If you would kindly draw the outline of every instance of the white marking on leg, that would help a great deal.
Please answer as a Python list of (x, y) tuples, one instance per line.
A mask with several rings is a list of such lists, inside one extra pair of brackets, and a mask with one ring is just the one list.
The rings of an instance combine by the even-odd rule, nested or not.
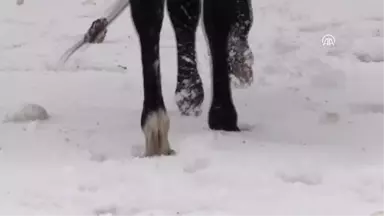
[(163, 110), (159, 110), (149, 114), (144, 125), (143, 130), (145, 137), (146, 141), (146, 149), (145, 156), (165, 155), (169, 155), (175, 153), (170, 147), (168, 139), (168, 133), (170, 125), (170, 121), (167, 113)]

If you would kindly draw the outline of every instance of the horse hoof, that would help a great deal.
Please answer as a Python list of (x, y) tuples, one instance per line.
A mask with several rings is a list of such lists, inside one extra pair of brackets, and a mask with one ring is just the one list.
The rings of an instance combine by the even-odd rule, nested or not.
[(193, 81), (189, 80), (183, 80), (182, 82), (178, 82), (177, 87), (175, 93), (175, 100), (181, 114), (181, 115), (188, 116), (200, 116), (202, 112), (202, 110), (201, 106), (203, 102), (204, 98), (204, 92), (202, 83), (200, 77), (197, 78), (197, 79)]
[(232, 85), (237, 88), (246, 88), (252, 85), (253, 81), (253, 69), (252, 69), (254, 62), (254, 57), (251, 49), (247, 41), (239, 39), (240, 38), (233, 37), (230, 41), (229, 47), (230, 51), (229, 62), (231, 69), (230, 77)]
[(237, 125), (237, 114), (235, 109), (233, 105), (230, 105), (226, 106), (212, 106), (209, 112), (209, 118), (208, 120), (209, 128), (213, 130), (221, 130), (225, 131), (236, 132), (240, 131), (239, 127)]

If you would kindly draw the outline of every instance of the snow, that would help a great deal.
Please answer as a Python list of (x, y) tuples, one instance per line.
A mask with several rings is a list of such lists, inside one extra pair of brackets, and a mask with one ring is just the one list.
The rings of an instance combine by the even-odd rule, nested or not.
[[(48, 120), (19, 123), (6, 122), (0, 125), (0, 214), (81, 215), (274, 215), (369, 215), (383, 210), (383, 49), (383, 2), (379, 0), (253, 0), (254, 24), (249, 38), (254, 54), (255, 81), (251, 87), (244, 89), (233, 89), (234, 99), (238, 111), (241, 133), (214, 132), (207, 128), (207, 113), (210, 101), (209, 61), (205, 40), (200, 28), (198, 34), (198, 49), (199, 69), (203, 79), (206, 96), (202, 117), (181, 117), (174, 101), (174, 90), (176, 82), (176, 57), (173, 33), (167, 16), (163, 27), (161, 45), (161, 69), (164, 95), (171, 122), (170, 143), (178, 155), (170, 157), (140, 158), (144, 145), (144, 138), (139, 126), (142, 100), (142, 80), (138, 40), (127, 10), (110, 28), (104, 43), (90, 46), (76, 53), (68, 62), (64, 69), (53, 70), (61, 54), (82, 36), (94, 19), (99, 18), (112, 3), (110, 0), (76, 1), (29, 0), (18, 6), (15, 1), (0, 1), (0, 20), (2, 28), (0, 38), (0, 119), (26, 102), (43, 106), (51, 116)], [(322, 47), (321, 37), (329, 33), (336, 38), (336, 47)]]
[(6, 115), (3, 121), (4, 123), (9, 122), (27, 122), (41, 120), (45, 120), (49, 118), (49, 115), (45, 108), (37, 104), (25, 104), (22, 106), (17, 110), (13, 113), (10, 113)]

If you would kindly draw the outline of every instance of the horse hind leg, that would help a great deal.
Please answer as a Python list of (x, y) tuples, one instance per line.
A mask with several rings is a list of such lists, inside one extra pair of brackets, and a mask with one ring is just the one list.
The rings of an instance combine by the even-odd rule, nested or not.
[(253, 71), (254, 57), (251, 49), (248, 42), (248, 35), (253, 23), (252, 11), (251, 0), (236, 0), (234, 7), (235, 17), (235, 22), (231, 28), (231, 32), (228, 39), (228, 48), (229, 56), (228, 60), (230, 63), (231, 70), (230, 71), (231, 80), (235, 87), (241, 88), (250, 86), (253, 82)]
[(195, 44), (196, 38), (196, 32), (201, 12), (201, 5), (200, 0), (167, 0), (167, 7), (169, 16), (175, 33), (177, 45), (177, 60), (178, 64), (177, 83), (175, 94), (176, 103), (182, 115), (190, 116), (191, 115), (197, 116), (201, 114), (201, 108), (204, 98), (204, 90), (202, 81), (197, 69), (196, 52), (196, 48)]
[(144, 87), (144, 97), (143, 108), (141, 118), (141, 125), (145, 138), (145, 156), (166, 155), (170, 155), (174, 153), (170, 146), (168, 139), (168, 134), (170, 123), (164, 103), (162, 93), (159, 54), (159, 43), (164, 11), (164, 0), (131, 0), (131, 11), (132, 19), (140, 40), (142, 67)]

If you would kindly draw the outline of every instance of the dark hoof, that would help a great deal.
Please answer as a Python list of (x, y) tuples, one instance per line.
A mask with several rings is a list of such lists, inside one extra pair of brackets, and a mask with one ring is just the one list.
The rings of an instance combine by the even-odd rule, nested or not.
[(208, 119), (209, 128), (213, 130), (220, 130), (234, 132), (239, 132), (240, 130), (238, 126), (237, 125), (237, 114), (235, 109), (232, 104), (232, 106), (212, 106), (209, 112), (209, 121)]
[(102, 43), (104, 40), (106, 36), (107, 30), (106, 28), (108, 24), (108, 20), (105, 18), (99, 18), (93, 22), (91, 26), (88, 30), (84, 37), (84, 41), (88, 43)]
[(254, 63), (254, 59), (252, 51), (246, 39), (241, 40), (240, 38), (236, 37), (231, 37), (229, 44), (229, 63), (231, 68), (230, 79), (231, 77), (231, 82), (234, 87), (241, 88), (245, 88), (250, 86), (253, 82), (253, 70), (252, 68)]
[(197, 116), (201, 115), (202, 111), (201, 105), (202, 105), (204, 98), (204, 92), (202, 83), (200, 77), (197, 77), (197, 79), (186, 79), (182, 81), (177, 83), (177, 85), (175, 93), (175, 100), (181, 114), (185, 116)]

